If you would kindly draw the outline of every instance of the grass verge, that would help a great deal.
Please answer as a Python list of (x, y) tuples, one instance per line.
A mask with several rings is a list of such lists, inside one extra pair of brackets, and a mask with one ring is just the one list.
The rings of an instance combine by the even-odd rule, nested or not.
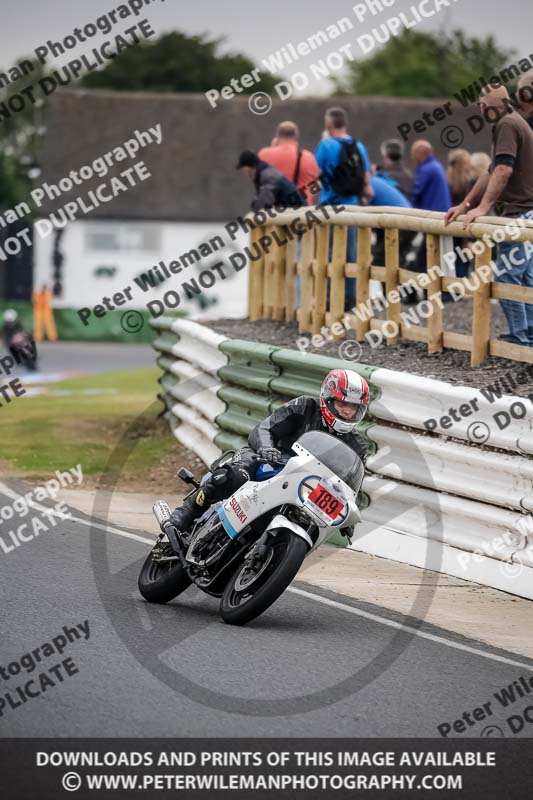
[(122, 478), (132, 485), (144, 480), (170, 456), (173, 461), (179, 457), (180, 446), (170, 432), (167, 422), (157, 418), (162, 406), (154, 402), (159, 388), (157, 381), (159, 369), (145, 369), (92, 375), (48, 385), (47, 389), (55, 394), (20, 398), (0, 408), (1, 477), (44, 477), (58, 469), (65, 470), (81, 462), (84, 475), (98, 477), (106, 472), (106, 463), (115, 446), (126, 432), (136, 440)]

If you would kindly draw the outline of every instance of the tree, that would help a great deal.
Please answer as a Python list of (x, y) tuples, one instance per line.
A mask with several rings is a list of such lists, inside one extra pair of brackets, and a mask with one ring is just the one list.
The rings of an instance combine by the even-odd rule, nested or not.
[[(161, 36), (155, 43), (144, 43), (123, 51), (102, 70), (86, 74), (80, 84), (89, 88), (106, 88), (128, 91), (148, 90), (155, 92), (204, 92), (210, 89), (219, 89), (228, 84), (232, 78), (239, 78), (242, 74), (251, 72), (256, 66), (247, 58), (239, 54), (219, 55), (217, 51), (223, 40), (207, 40), (204, 35), (191, 37), (179, 32), (174, 32)], [(268, 92), (272, 90), (278, 79), (268, 74), (262, 74), (261, 90)], [(258, 83), (254, 83), (252, 87), (244, 88), (244, 93), (250, 94), (257, 90)]]
[[(35, 90), (36, 99), (34, 103), (28, 102), (20, 111), (12, 112), (7, 118), (0, 120), (0, 208), (11, 208), (22, 200), (26, 200), (31, 189), (30, 173), (37, 164), (37, 154), (40, 139), (44, 133), (43, 120), (44, 101)], [(38, 81), (47, 74), (41, 63), (34, 63), (32, 71), (24, 75), (20, 65), (32, 60), (22, 58), (17, 60), (13, 66), (22, 76), (0, 90), (0, 102), (5, 102), (11, 97), (18, 94), (28, 87), (35, 87)]]
[(506, 50), (498, 47), (493, 37), (488, 35), (485, 39), (467, 38), (462, 31), (455, 31), (448, 35), (441, 33), (435, 34), (405, 29), (401, 35), (393, 37), (374, 55), (362, 61), (352, 62), (346, 80), (336, 82), (336, 94), (379, 95), (405, 97), (447, 98), (480, 77), (488, 79), (503, 66), (509, 64), (515, 54), (515, 50)]
[(2, 210), (14, 207), (18, 202), (24, 198), (26, 186), (24, 181), (18, 172), (15, 159), (1, 151), (0, 156), (0, 214)]

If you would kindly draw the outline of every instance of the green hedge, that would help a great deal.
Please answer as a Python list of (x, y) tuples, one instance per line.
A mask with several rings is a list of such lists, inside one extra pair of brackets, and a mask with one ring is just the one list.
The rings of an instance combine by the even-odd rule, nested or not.
[[(59, 308), (54, 310), (54, 318), (58, 333), (59, 340), (70, 341), (120, 342), (125, 343), (152, 343), (157, 334), (149, 324), (150, 316), (147, 311), (135, 312), (142, 315), (143, 321), (143, 327), (137, 332), (127, 332), (121, 325), (122, 316), (133, 310), (129, 309), (117, 310), (109, 312), (102, 318), (91, 317), (89, 325), (84, 326), (74, 308)], [(33, 330), (33, 312), (31, 303), (23, 301), (1, 300), (0, 301), (0, 314), (9, 307), (17, 311), (22, 322), (29, 330)]]

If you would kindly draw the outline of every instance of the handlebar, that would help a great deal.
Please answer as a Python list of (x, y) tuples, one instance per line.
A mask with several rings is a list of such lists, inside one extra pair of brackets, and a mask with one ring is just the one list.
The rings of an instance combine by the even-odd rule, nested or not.
[(287, 461), (292, 457), (290, 456), (284, 456), (281, 460), (277, 459), (266, 459), (257, 454), (253, 458), (263, 464), (267, 464), (273, 467), (276, 466), (282, 467), (286, 465)]

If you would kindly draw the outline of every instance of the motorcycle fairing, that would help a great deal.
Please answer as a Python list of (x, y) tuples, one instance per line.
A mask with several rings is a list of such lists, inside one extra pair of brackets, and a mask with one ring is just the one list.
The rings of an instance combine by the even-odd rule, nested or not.
[[(216, 505), (216, 510), (224, 528), (232, 539), (237, 538), (240, 532), (257, 518), (285, 503), (300, 507), (304, 506), (298, 491), (302, 481), (319, 474), (323, 479), (328, 479), (339, 487), (347, 497), (351, 513), (358, 514), (353, 491), (339, 479), (337, 475), (320, 462), (310, 453), (296, 443), (293, 448), (298, 454), (289, 460), (283, 470), (269, 479), (260, 481), (248, 481), (227, 499)], [(321, 533), (319, 541), (323, 541), (336, 529), (317, 520)]]

